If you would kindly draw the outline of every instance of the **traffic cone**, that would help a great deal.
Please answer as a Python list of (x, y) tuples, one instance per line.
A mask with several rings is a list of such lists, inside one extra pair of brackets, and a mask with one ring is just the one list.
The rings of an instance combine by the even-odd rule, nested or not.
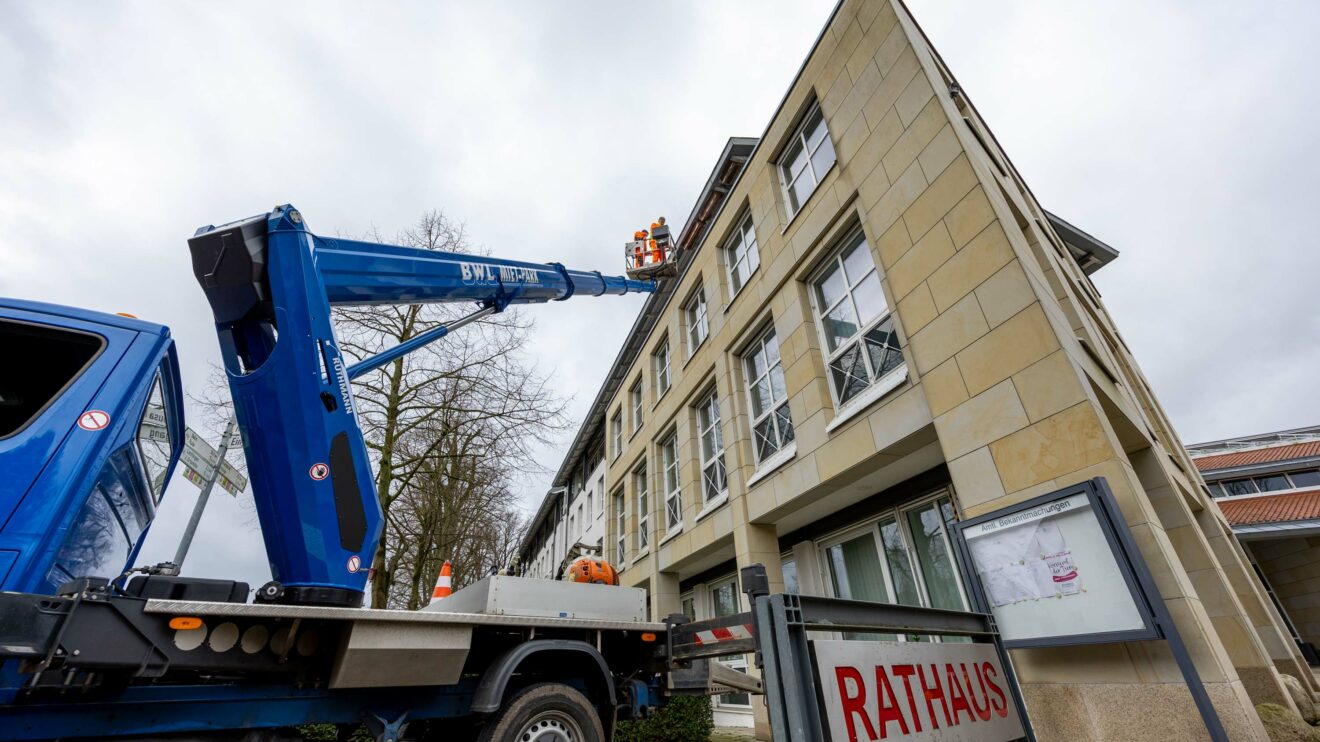
[(452, 567), (449, 561), (446, 560), (443, 564), (433, 591), (432, 601), (449, 597), (452, 593)]

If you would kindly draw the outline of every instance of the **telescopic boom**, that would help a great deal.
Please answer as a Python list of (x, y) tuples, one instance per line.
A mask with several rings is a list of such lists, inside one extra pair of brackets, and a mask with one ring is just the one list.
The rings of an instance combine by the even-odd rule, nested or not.
[[(258, 601), (359, 606), (382, 526), (370, 461), (357, 419), (349, 380), (436, 340), (461, 325), (516, 304), (538, 303), (577, 296), (652, 292), (654, 283), (567, 269), (557, 263), (541, 264), (316, 236), (307, 227), (301, 213), (287, 204), (265, 214), (230, 224), (202, 227), (189, 242), (194, 272), (212, 308), (249, 470), (250, 480), (274, 581), (258, 592)], [(337, 344), (330, 312), (331, 306), (473, 302), (473, 313), (447, 326), (438, 327), (371, 358), (346, 366)]]

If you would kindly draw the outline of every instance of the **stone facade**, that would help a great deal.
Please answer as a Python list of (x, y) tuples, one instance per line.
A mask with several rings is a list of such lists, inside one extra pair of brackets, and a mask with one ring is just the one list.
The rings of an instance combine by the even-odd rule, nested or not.
[[(1266, 738), (1252, 704), (1269, 702), (1292, 706), (1275, 667), (1314, 682), (1278, 624), (1241, 548), (1204, 493), (1200, 478), (1084, 270), (904, 7), (890, 0), (843, 0), (756, 147), (689, 256), (658, 317), (602, 406), (604, 425), (618, 415), (626, 428), (617, 447), (606, 430), (606, 487), (625, 507), (622, 535), (612, 508), (605, 543), (625, 542), (624, 584), (647, 588), (655, 618), (685, 609), (685, 592), (739, 566), (763, 562), (777, 591), (788, 587), (826, 595), (842, 592), (836, 560), (850, 558), (844, 538), (859, 523), (910, 542), (923, 538), (913, 508), (948, 502), (958, 517), (971, 517), (1096, 476), (1106, 477), (1233, 740)], [(1013, 658), (1039, 740), (1196, 738), (1204, 732), (1172, 656), (1161, 642), (1015, 651)], [(765, 422), (747, 357), (773, 328), (783, 380), (771, 404), (785, 398), (794, 436), (773, 453), (753, 431)], [(833, 294), (831, 260), (877, 275), (885, 308), (859, 282), (853, 319), (822, 316)], [(728, 492), (707, 495), (706, 406), (713, 391), (717, 403)], [(815, 187), (790, 186), (798, 146), (819, 153), (820, 171), (809, 165)], [(699, 290), (705, 298), (708, 335), (693, 348), (687, 311)], [(961, 589), (935, 586), (929, 577), (914, 589), (922, 602), (958, 601)], [(744, 275), (739, 267), (749, 222), (760, 263)], [(812, 146), (816, 110), (821, 114), (835, 158)], [(891, 329), (902, 357), (897, 366), (884, 356), (884, 334)], [(656, 373), (662, 347), (669, 349), (668, 388)], [(830, 345), (854, 341), (865, 362)], [(861, 381), (833, 375), (830, 367), (850, 367)], [(643, 491), (648, 535), (637, 534)], [(674, 481), (682, 517), (669, 516)]]

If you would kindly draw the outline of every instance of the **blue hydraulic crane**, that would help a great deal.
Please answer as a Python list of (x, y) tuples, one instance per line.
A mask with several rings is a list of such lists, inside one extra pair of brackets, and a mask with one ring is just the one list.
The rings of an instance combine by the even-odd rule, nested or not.
[[(440, 338), (457, 327), (503, 310), (509, 305), (561, 301), (577, 295), (594, 296), (652, 291), (654, 283), (567, 269), (559, 263), (540, 264), (318, 236), (310, 231), (300, 212), (286, 204), (266, 214), (217, 227), (202, 227), (189, 242), (194, 271), (212, 307), (248, 466), (251, 485), (274, 580), (258, 593), (259, 601), (358, 606), (382, 526), (382, 515), (349, 381)], [(456, 321), (433, 329), (370, 358), (346, 365), (336, 340), (330, 310), (334, 306), (473, 302), (473, 312)]]
[[(541, 264), (316, 236), (295, 208), (285, 205), (246, 220), (199, 229), (189, 242), (194, 272), (212, 308), (273, 580), (250, 602), (246, 582), (183, 576), (170, 563), (129, 570), (183, 449), (182, 392), (174, 342), (167, 328), (137, 318), (0, 298), (0, 346), (16, 361), (0, 364), (0, 659), (0, 738), (30, 739), (153, 735), (259, 727), (284, 728), (308, 722), (372, 725), (380, 739), (395, 740), (407, 720), (495, 728), (536, 704), (578, 703), (580, 723), (608, 726), (616, 711), (634, 715), (662, 702), (655, 649), (667, 626), (643, 620), (641, 590), (613, 587), (612, 614), (491, 616), (375, 610), (359, 607), (383, 521), (349, 382), (476, 320), (514, 305), (654, 290), (654, 283)], [(367, 359), (346, 363), (335, 335), (331, 312), (334, 306), (470, 302), (472, 312)], [(550, 583), (547, 601), (582, 608), (582, 585)], [(531, 698), (522, 692), (531, 677), (556, 684), (554, 696)], [(491, 739), (508, 742), (524, 737), (516, 728)]]

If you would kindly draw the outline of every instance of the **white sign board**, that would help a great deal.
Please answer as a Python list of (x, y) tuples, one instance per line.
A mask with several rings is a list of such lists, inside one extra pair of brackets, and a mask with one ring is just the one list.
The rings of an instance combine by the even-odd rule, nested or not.
[(1009, 642), (1146, 629), (1146, 622), (1087, 495), (1081, 493), (963, 527), (962, 533), (1004, 641)]
[[(184, 446), (180, 456), (180, 462), (197, 477), (191, 477), (185, 471), (185, 476), (199, 486), (204, 486), (204, 482), (211, 477), (219, 457), (219, 452), (190, 428), (186, 428), (185, 433)], [(226, 461), (220, 464), (220, 472), (217, 483), (236, 496), (247, 486), (247, 480), (245, 476)]]
[(999, 742), (1025, 736), (1003, 668), (993, 644), (812, 640), (822, 705), (822, 720), (831, 742), (869, 742), (880, 739), (909, 741), (972, 740)]

